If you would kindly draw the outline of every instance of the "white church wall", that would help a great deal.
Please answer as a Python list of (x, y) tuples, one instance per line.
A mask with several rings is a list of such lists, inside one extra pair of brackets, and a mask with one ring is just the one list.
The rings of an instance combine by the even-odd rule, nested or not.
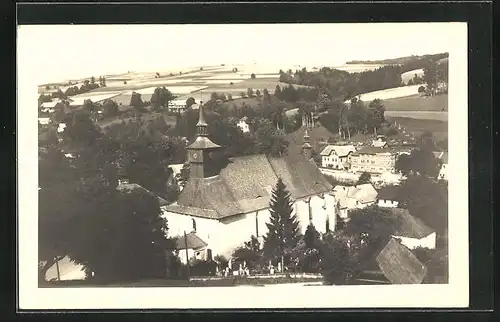
[(307, 200), (298, 200), (295, 202), (296, 206), (295, 207), (296, 211), (295, 215), (299, 223), (301, 233), (304, 234), (310, 222), (309, 217), (309, 206), (307, 202)]

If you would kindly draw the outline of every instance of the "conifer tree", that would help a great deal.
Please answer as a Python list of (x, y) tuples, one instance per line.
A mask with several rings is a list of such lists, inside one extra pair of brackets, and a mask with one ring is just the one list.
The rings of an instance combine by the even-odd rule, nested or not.
[(270, 222), (266, 224), (269, 232), (264, 237), (264, 254), (271, 259), (280, 260), (284, 264), (289, 263), (288, 252), (295, 247), (300, 239), (300, 234), (297, 220), (293, 212), (290, 194), (280, 177), (273, 191), (270, 206)]

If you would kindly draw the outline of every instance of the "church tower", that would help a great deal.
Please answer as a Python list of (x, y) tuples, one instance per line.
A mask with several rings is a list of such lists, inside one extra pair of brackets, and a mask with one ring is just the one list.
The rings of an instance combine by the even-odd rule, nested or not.
[(312, 155), (312, 147), (310, 143), (310, 138), (309, 136), (307, 126), (305, 129), (304, 140), (304, 142), (302, 146), (302, 153), (304, 157), (308, 160), (311, 159)]
[(214, 151), (220, 148), (220, 146), (212, 142), (208, 137), (207, 126), (208, 126), (205, 120), (203, 112), (203, 102), (200, 102), (199, 107), (199, 119), (197, 125), (197, 138), (191, 145), (187, 147), (188, 153), (188, 161), (190, 164), (190, 179), (201, 179), (213, 176), (217, 174), (217, 161), (213, 155)]

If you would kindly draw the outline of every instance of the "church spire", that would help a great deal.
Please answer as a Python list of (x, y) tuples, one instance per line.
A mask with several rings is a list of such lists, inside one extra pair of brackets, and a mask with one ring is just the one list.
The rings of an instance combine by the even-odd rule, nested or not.
[(197, 135), (200, 136), (207, 136), (207, 124), (204, 117), (203, 108), (203, 103), (204, 102), (200, 101), (199, 108), (199, 119), (197, 125)]

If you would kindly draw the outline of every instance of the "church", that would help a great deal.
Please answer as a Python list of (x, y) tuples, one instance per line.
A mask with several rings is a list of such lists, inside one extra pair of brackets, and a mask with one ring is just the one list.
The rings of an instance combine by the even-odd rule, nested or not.
[(335, 201), (331, 185), (321, 173), (311, 158), (312, 149), (306, 129), (301, 154), (293, 154), (276, 157), (261, 155), (253, 155), (224, 159), (221, 153), (222, 147), (211, 141), (207, 134), (207, 124), (204, 118), (203, 109), (200, 105), (196, 139), (187, 149), (190, 171), (189, 178), (177, 201), (173, 204), (162, 206), (163, 215), (167, 219), (170, 237), (182, 237), (184, 233), (197, 236), (206, 246), (202, 252), (197, 252), (196, 257), (202, 259), (210, 259), (217, 255), (221, 255), (230, 258), (234, 250), (250, 240), (251, 236), (255, 236), (262, 242), (267, 232), (267, 226), (270, 216), (269, 206), (273, 188), (281, 177), (293, 200), (293, 208), (303, 234), (311, 222), (321, 234), (334, 229), (336, 224)]

